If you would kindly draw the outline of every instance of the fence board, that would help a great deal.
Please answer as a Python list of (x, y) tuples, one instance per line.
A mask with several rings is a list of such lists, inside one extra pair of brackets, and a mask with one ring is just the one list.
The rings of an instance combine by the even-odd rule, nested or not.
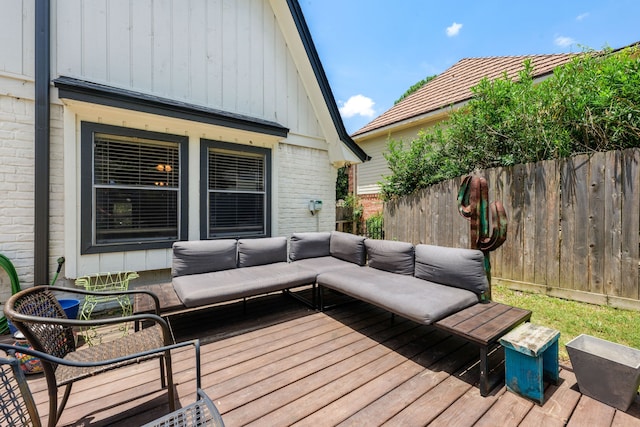
[(608, 152), (605, 154), (606, 162), (605, 191), (605, 219), (604, 226), (608, 233), (605, 240), (604, 250), (605, 268), (604, 272), (605, 284), (605, 291), (606, 295), (621, 296), (620, 252), (620, 227), (621, 223), (620, 212), (620, 197), (618, 191), (618, 184), (620, 181), (620, 152)]
[(512, 197), (514, 221), (515, 228), (511, 234), (512, 247), (514, 251), (512, 255), (511, 275), (514, 280), (523, 281), (523, 269), (524, 261), (523, 248), (525, 208), (524, 204), (525, 198), (525, 169), (524, 165), (514, 165), (513, 170)]
[(535, 207), (534, 234), (534, 255), (535, 259), (534, 270), (534, 278), (530, 282), (547, 285), (547, 247), (548, 235), (552, 232), (548, 228), (547, 219), (550, 213), (547, 203), (547, 170), (543, 161), (535, 164), (535, 167), (532, 173), (535, 178), (535, 204), (531, 204)]
[(568, 159), (563, 165), (561, 172), (561, 223), (560, 268), (559, 281), (560, 287), (568, 289), (573, 289), (573, 271), (572, 264), (573, 242), (575, 233), (574, 220), (574, 204), (575, 172), (574, 159)]
[(589, 245), (588, 258), (590, 291), (594, 293), (604, 293), (604, 250), (605, 230), (604, 226), (605, 214), (604, 185), (605, 171), (605, 157), (604, 153), (596, 153), (591, 159), (590, 166), (589, 199), (590, 203), (589, 210)]
[(524, 190), (523, 197), (523, 242), (523, 276), (522, 280), (526, 282), (534, 282), (535, 278), (535, 266), (537, 262), (535, 247), (539, 246), (537, 241), (536, 230), (536, 194), (535, 169), (536, 165), (532, 163), (524, 166), (524, 173), (523, 186)]
[[(508, 208), (503, 197), (503, 194), (501, 180), (503, 177), (502, 168), (494, 168), (487, 171), (487, 175), (490, 198), (493, 194), (494, 200), (502, 202), (506, 210)], [(503, 274), (503, 263), (504, 245), (503, 245), (491, 254), (492, 274), (500, 278)], [(508, 219), (510, 212), (507, 212)]]
[(589, 213), (588, 188), (586, 184), (589, 182), (589, 158), (586, 154), (574, 157), (574, 170), (575, 178), (573, 192), (574, 197), (572, 203), (574, 217), (573, 250), (572, 254), (573, 282), (573, 289), (584, 291), (589, 291), (588, 252), (588, 230), (587, 228)]
[(638, 260), (640, 256), (640, 241), (639, 237), (640, 223), (640, 217), (638, 211), (640, 204), (640, 175), (638, 168), (640, 157), (640, 151), (636, 149), (630, 149), (622, 152), (621, 210), (621, 296), (635, 299), (639, 299), (638, 284)]
[(547, 226), (550, 231), (548, 235), (547, 246), (547, 286), (559, 286), (561, 230), (560, 232), (560, 209), (561, 205), (560, 188), (560, 162), (554, 160), (545, 162), (545, 167), (547, 170), (547, 199), (550, 212), (547, 218)]

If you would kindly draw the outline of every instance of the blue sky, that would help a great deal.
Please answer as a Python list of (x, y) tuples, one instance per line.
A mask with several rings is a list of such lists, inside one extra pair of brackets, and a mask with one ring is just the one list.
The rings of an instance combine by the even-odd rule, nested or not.
[(425, 77), (443, 72), (462, 58), (475, 57), (582, 52), (583, 47), (598, 49), (606, 46), (617, 48), (640, 41), (640, 0), (541, 0), (534, 2), (506, 1), (484, 1), (370, 0), (299, 0), (347, 130), (351, 134), (393, 106), (393, 102), (411, 86)]

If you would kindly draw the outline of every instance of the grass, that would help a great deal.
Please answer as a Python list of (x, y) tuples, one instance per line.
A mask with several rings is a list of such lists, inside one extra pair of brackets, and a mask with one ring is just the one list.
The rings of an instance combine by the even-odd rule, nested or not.
[(595, 305), (561, 299), (544, 295), (511, 290), (504, 286), (492, 285), (492, 299), (498, 302), (527, 309), (533, 311), (531, 322), (552, 328), (560, 331), (560, 360), (562, 364), (570, 361), (565, 346), (567, 342), (581, 334), (586, 334), (635, 348), (640, 348), (640, 312)]

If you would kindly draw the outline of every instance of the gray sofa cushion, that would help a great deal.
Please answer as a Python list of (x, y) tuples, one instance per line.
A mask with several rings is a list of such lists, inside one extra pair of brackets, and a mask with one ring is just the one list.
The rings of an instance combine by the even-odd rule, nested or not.
[(237, 241), (234, 239), (226, 239), (222, 240), (180, 241), (173, 244), (172, 276), (175, 277), (236, 268)]
[(366, 263), (366, 250), (364, 244), (365, 238), (361, 236), (357, 236), (352, 234), (336, 231), (332, 231), (330, 241), (330, 254), (335, 257), (362, 266)]
[(479, 294), (488, 291), (488, 280), (484, 268), (484, 254), (479, 250), (459, 248), (454, 248), (421, 244), (415, 247), (415, 277), (446, 285), (469, 290)]
[(287, 261), (287, 239), (284, 237), (273, 237), (269, 238), (240, 239), (238, 242), (238, 267), (247, 267)]
[(306, 269), (294, 263), (281, 262), (272, 264), (234, 269), (190, 276), (177, 277), (173, 278), (172, 282), (176, 293), (184, 305), (190, 308), (232, 300), (281, 290), (293, 287), (314, 283), (316, 276), (315, 272)]
[(366, 248), (368, 261), (368, 266), (377, 269), (404, 275), (414, 275), (414, 247), (411, 243), (395, 241), (385, 240), (366, 239), (364, 242)]
[(326, 272), (339, 270), (341, 269), (348, 268), (361, 269), (362, 267), (350, 262), (341, 260), (331, 256), (326, 256), (324, 257), (308, 258), (295, 261), (291, 263), (301, 266), (318, 274)]
[(399, 315), (423, 324), (430, 324), (458, 311), (479, 302), (477, 295), (470, 291), (429, 282), (415, 277), (386, 272), (368, 267), (362, 267), (357, 269), (346, 269), (320, 274), (317, 278), (318, 285), (327, 287), (380, 307)]
[(289, 258), (293, 261), (309, 258), (323, 257), (330, 255), (330, 242), (331, 232), (306, 232), (304, 233), (293, 233), (290, 239)]

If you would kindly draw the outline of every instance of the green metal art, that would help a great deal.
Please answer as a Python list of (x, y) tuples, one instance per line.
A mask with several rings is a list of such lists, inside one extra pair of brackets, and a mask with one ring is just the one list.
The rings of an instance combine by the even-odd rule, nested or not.
[[(488, 299), (491, 299), (491, 269), (489, 252), (495, 250), (505, 242), (507, 233), (507, 216), (503, 204), (497, 200), (489, 204), (488, 199), (488, 187), (487, 180), (482, 177), (470, 175), (464, 178), (457, 197), (459, 213), (470, 222), (470, 248), (481, 250), (484, 254), (485, 269), (489, 283)], [(491, 213), (491, 221), (488, 214)]]

